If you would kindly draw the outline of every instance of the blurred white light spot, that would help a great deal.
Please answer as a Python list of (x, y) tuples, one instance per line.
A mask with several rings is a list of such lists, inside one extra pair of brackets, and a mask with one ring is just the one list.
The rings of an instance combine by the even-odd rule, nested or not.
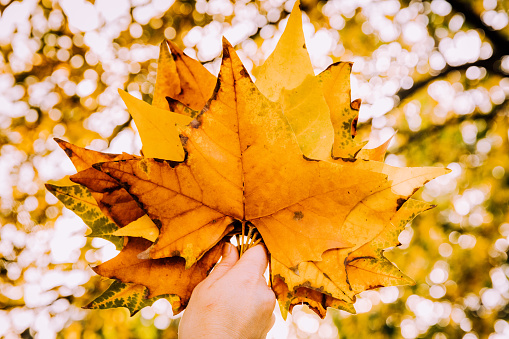
[(138, 23), (132, 23), (129, 27), (129, 32), (132, 38), (136, 39), (141, 37), (143, 33), (143, 29), (141, 25)]
[(125, 15), (129, 15), (130, 8), (130, 4), (128, 0), (95, 0), (95, 6), (97, 10), (102, 16), (106, 21), (110, 22), (115, 20)]
[(480, 78), (482, 73), (481, 72), (480, 68), (476, 66), (472, 66), (468, 68), (466, 72), (466, 77), (471, 80), (479, 79)]
[(474, 333), (467, 333), (461, 338), (464, 339), (478, 339), (478, 336)]
[(390, 58), (387, 56), (381, 56), (377, 58), (375, 66), (376, 70), (381, 73), (386, 71), (389, 69), (390, 65)]
[(197, 45), (199, 51), (197, 55), (200, 61), (208, 61), (220, 55), (222, 49), (221, 46), (220, 35), (215, 35), (209, 34), (211, 35), (205, 35)]
[(507, 13), (504, 11), (497, 11), (491, 10), (483, 13), (481, 17), (484, 22), (491, 27), (496, 30), (499, 30), (507, 26), (509, 19)]
[(15, 331), (20, 334), (26, 329), (31, 326), (34, 320), (34, 310), (25, 309), (18, 307), (11, 310), (10, 317)]
[(458, 31), (462, 26), (465, 20), (463, 15), (461, 14), (456, 14), (450, 19), (449, 24), (449, 29), (452, 31)]
[(468, 220), (470, 225), (476, 227), (481, 226), (484, 221), (484, 220), (483, 216), (479, 213), (473, 213), (469, 216)]
[(379, 290), (380, 298), (383, 303), (392, 303), (396, 301), (399, 295), (399, 290), (396, 286), (392, 286), (390, 287), (386, 287), (382, 288)]
[(327, 323), (323, 323), (320, 327), (318, 331), (318, 334), (320, 338), (336, 338), (338, 334), (338, 330), (337, 327)]
[(474, 30), (470, 30), (466, 32), (462, 31), (455, 34), (454, 38), (445, 38), (440, 41), (439, 46), (439, 50), (444, 56), (447, 62), (448, 63), (453, 66), (476, 61), (480, 56), (482, 43), (478, 32)]
[(476, 148), (478, 152), (483, 153), (489, 153), (491, 149), (491, 143), (486, 139), (482, 139), (477, 142)]
[(318, 320), (315, 316), (308, 314), (301, 316), (297, 321), (297, 325), (299, 329), (305, 332), (310, 334), (315, 333), (318, 331), (320, 324)]
[(25, 120), (30, 123), (36, 122), (39, 116), (39, 115), (37, 111), (33, 109), (32, 109), (28, 111), (25, 116)]
[(414, 323), (411, 319), (404, 319), (401, 323), (401, 334), (404, 338), (409, 339), (413, 339), (417, 337), (419, 333)]
[(157, 329), (162, 330), (163, 330), (167, 329), (170, 324), (170, 319), (168, 316), (164, 315), (158, 315), (154, 320), (154, 325)]
[(489, 93), (491, 100), (495, 105), (499, 105), (503, 103), (506, 97), (506, 96), (503, 90), (500, 86), (494, 86), (490, 88)]
[(496, 307), (499, 303), (501, 300), (501, 296), (499, 292), (495, 289), (486, 289), (482, 294), (481, 299), (484, 306), (490, 309)]
[(151, 308), (153, 307), (148, 306), (146, 307), (144, 307), (140, 312), (142, 317), (146, 319), (150, 319), (154, 318), (155, 314), (155, 311)]
[(75, 27), (79, 30), (83, 32), (87, 32), (93, 30), (99, 26), (99, 21), (98, 14), (95, 8), (91, 3), (81, 0), (61, 0), (60, 4), (65, 14), (67, 15), (70, 25)]
[(365, 298), (358, 298), (356, 302), (354, 303), (354, 307), (357, 313), (365, 313), (370, 311), (372, 307), (372, 303), (369, 299)]
[(443, 257), (448, 257), (452, 255), (453, 250), (452, 246), (448, 243), (443, 243), (439, 246), (438, 251), (439, 249), (439, 254)]
[(458, 242), (458, 244), (464, 249), (471, 249), (475, 247), (476, 242), (476, 238), (472, 235), (467, 234), (463, 234), (459, 237)]
[(169, 308), (171, 306), (168, 300), (166, 299), (159, 299), (153, 303), (151, 307), (153, 308), (156, 314), (161, 314), (166, 313)]
[(477, 135), (478, 131), (476, 125), (472, 123), (463, 123), (461, 126), (461, 131), (463, 139), (466, 144), (474, 144), (477, 139)]
[(501, 66), (502, 70), (507, 73), (509, 73), (509, 56), (504, 56), (502, 59)]
[(444, 269), (437, 267), (438, 268), (434, 268), (430, 274), (430, 278), (433, 283), (438, 284), (444, 283), (447, 279), (448, 278), (448, 274)]
[(462, 309), (458, 307), (454, 307), (451, 313), (451, 318), (454, 322), (459, 324), (463, 318), (464, 319), (466, 317), (465, 313)]
[(85, 97), (90, 95), (95, 91), (97, 82), (89, 79), (85, 79), (81, 81), (80, 82), (76, 88), (76, 94), (81, 97)]
[(501, 166), (497, 166), (493, 168), (492, 172), (492, 176), (496, 179), (500, 179), (504, 177), (505, 173), (505, 169)]
[(398, 240), (401, 244), (400, 248), (407, 248), (410, 243), (413, 236), (413, 229), (409, 227), (402, 231), (398, 237)]
[(499, 319), (495, 321), (494, 328), (496, 332), (503, 334), (508, 334), (509, 336), (509, 326), (508, 322), (502, 319)]
[(430, 287), (429, 292), (432, 297), (436, 299), (440, 299), (441, 298), (446, 294), (446, 290), (444, 286), (440, 285), (434, 285)]
[(464, 302), (465, 306), (466, 306), (472, 310), (477, 310), (479, 307), (480, 300), (478, 296), (474, 294), (469, 294), (464, 298)]
[(431, 3), (430, 7), (433, 12), (440, 16), (444, 16), (448, 15), (451, 11), (452, 7), (447, 1), (443, 0), (433, 0)]
[(472, 323), (470, 319), (466, 318), (464, 318), (460, 323), (460, 327), (463, 331), (467, 332), (471, 330), (472, 330)]
[(483, 5), (484, 9), (488, 11), (491, 10), (495, 9), (497, 6), (497, 0), (483, 0)]
[(414, 21), (410, 21), (403, 26), (402, 34), (405, 41), (406, 42), (412, 44), (416, 43), (425, 39), (427, 34), (428, 34), (426, 27)]
[(188, 47), (194, 47), (202, 38), (202, 34), (203, 28), (198, 26), (196, 26), (191, 29), (186, 35), (183, 40), (184, 44)]
[(176, 30), (172, 27), (167, 27), (164, 31), (164, 35), (166, 39), (171, 40), (173, 40), (176, 36)]
[(337, 29), (335, 30), (340, 30), (344, 28), (346, 23), (344, 19), (341, 15), (337, 14), (339, 15), (334, 15), (330, 18), (329, 22), (332, 28)]
[(436, 51), (430, 55), (429, 60), (430, 67), (435, 70), (442, 70), (446, 65), (445, 59), (444, 58), (440, 52)]
[(467, 215), (470, 211), (470, 207), (469, 203), (465, 199), (459, 198), (454, 201), (453, 204), (455, 210), (459, 215), (463, 216)]
[(493, 53), (493, 49), (489, 42), (483, 42), (481, 46), (480, 55), (480, 59), (487, 59), (491, 57)]

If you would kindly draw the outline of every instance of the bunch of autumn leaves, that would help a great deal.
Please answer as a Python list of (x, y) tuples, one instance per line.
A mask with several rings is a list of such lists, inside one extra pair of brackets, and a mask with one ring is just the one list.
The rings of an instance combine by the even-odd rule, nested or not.
[(335, 63), (315, 77), (305, 46), (300, 10), (296, 4), (275, 51), (259, 69), (254, 83), (231, 45), (225, 39), (221, 68), (217, 79), (198, 62), (188, 57), (172, 43), (162, 42), (152, 106), (120, 90), (120, 94), (136, 124), (143, 144), (142, 157), (128, 154), (113, 155), (87, 150), (57, 139), (79, 172), (70, 179), (79, 185), (62, 187), (47, 185), (49, 189), (69, 208), (76, 212), (93, 231), (88, 235), (111, 240), (121, 251), (116, 257), (93, 268), (98, 274), (115, 280), (108, 290), (87, 306), (93, 308), (128, 307), (132, 314), (161, 297), (168, 298), (175, 313), (184, 309), (195, 286), (204, 279), (220, 258), (222, 246), (238, 229), (238, 224), (255, 226), (270, 254), (270, 284), (276, 294), (284, 317), (297, 304), (306, 303), (323, 318), (328, 307), (354, 312), (353, 304), (356, 294), (375, 287), (408, 284), (413, 282), (383, 256), (383, 249), (399, 245), (398, 235), (408, 222), (419, 213), (433, 207), (427, 203), (409, 199), (414, 192), (428, 181), (448, 171), (441, 168), (396, 168), (384, 164), (383, 159), (388, 142), (374, 149), (363, 149), (364, 145), (353, 138), (359, 104), (350, 100), (350, 63)]

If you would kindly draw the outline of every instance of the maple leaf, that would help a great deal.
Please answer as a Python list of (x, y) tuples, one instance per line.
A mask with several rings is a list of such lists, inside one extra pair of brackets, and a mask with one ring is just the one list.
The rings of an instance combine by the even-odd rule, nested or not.
[[(105, 276), (119, 275), (120, 279), (126, 283), (117, 280), (100, 296), (88, 304), (85, 308), (99, 308), (128, 307), (132, 316), (142, 307), (150, 305), (157, 299), (166, 298), (170, 302), (175, 313), (182, 311), (186, 306), (194, 286), (204, 278), (219, 259), (221, 244), (217, 245), (211, 250), (190, 270), (186, 270), (184, 266), (184, 260), (171, 259), (145, 260), (141, 261), (135, 256), (152, 244), (144, 239), (131, 237), (138, 236), (153, 241), (158, 237), (158, 229), (146, 214), (139, 218), (133, 217), (124, 221), (133, 219), (125, 227), (121, 228), (106, 216), (99, 207), (92, 194), (86, 187), (79, 185), (63, 187), (46, 184), (47, 189), (55, 195), (67, 207), (75, 212), (93, 231), (86, 236), (93, 237), (99, 237), (113, 242), (121, 252), (116, 258), (94, 268)], [(65, 147), (66, 151), (78, 168), (86, 168), (90, 159), (112, 159), (125, 158), (125, 155), (111, 155), (80, 148), (59, 140), (59, 144)], [(82, 179), (92, 172), (96, 179), (89, 182), (105, 189), (104, 180), (96, 180), (103, 174), (91, 167), (78, 173), (74, 179)], [(130, 283), (138, 281), (130, 276), (136, 272), (133, 266), (145, 273), (145, 277), (155, 284), (161, 284), (162, 289), (147, 282), (143, 285)], [(111, 189), (112, 185), (118, 191), (124, 190), (116, 183), (107, 175), (107, 188)], [(109, 269), (119, 260), (124, 260), (117, 271)], [(168, 272), (176, 280), (168, 280)], [(171, 284), (180, 280), (183, 284)], [(124, 191), (128, 198), (132, 200), (131, 196)], [(129, 239), (127, 247), (123, 245)], [(125, 239), (123, 235), (131, 236)], [(131, 264), (126, 266), (125, 261)], [(107, 193), (116, 192), (111, 190)], [(127, 273), (123, 268), (127, 268)]]
[(87, 187), (98, 204), (99, 208), (118, 225), (122, 227), (142, 217), (145, 213), (138, 205), (134, 199), (115, 181), (110, 177), (101, 172), (96, 170), (91, 167), (94, 163), (113, 160), (135, 158), (135, 156), (127, 154), (109, 154), (81, 148), (59, 139), (55, 139), (71, 160), (78, 172), (75, 176), (71, 176), (71, 180), (77, 183)]
[(151, 258), (179, 255), (185, 258), (189, 267), (213, 244), (231, 230), (227, 227), (233, 220), (248, 221), (256, 226), (272, 256), (272, 271), (285, 282), (290, 292), (302, 287), (313, 289), (346, 303), (352, 303), (355, 293), (349, 284), (344, 263), (351, 251), (370, 241), (370, 237), (388, 227), (391, 219), (405, 201), (425, 182), (448, 171), (438, 168), (396, 168), (373, 161), (347, 161), (343, 160), (311, 161), (303, 158), (289, 125), (282, 115), (280, 105), (265, 98), (253, 84), (231, 46), (225, 44), (223, 60), (219, 76), (220, 83), (197, 122), (181, 131), (187, 152), (187, 159), (181, 163), (169, 163), (152, 159), (141, 159), (106, 162), (95, 166), (123, 184), (143, 207), (151, 218), (161, 224), (161, 235), (150, 251)]
[[(220, 245), (228, 236), (241, 234), (242, 243), (246, 228), (258, 231), (270, 253), (271, 286), (277, 295), (284, 318), (296, 304), (306, 303), (323, 318), (329, 306), (354, 313), (353, 303), (357, 294), (371, 288), (413, 283), (383, 256), (384, 249), (398, 245), (397, 235), (414, 216), (433, 206), (409, 198), (426, 182), (449, 171), (441, 168), (395, 168), (382, 162), (390, 140), (372, 150), (362, 149), (366, 143), (354, 139), (360, 100), (351, 102), (349, 80), (352, 63), (336, 63), (315, 77), (306, 49), (298, 3), (294, 7), (285, 31), (274, 52), (258, 70), (256, 86), (230, 44), (224, 39), (221, 68), (217, 80), (198, 62), (186, 56), (172, 43), (162, 43), (153, 104), (150, 105), (119, 91), (139, 130), (143, 145), (144, 158), (127, 155), (108, 155), (83, 149), (59, 141), (79, 171), (70, 179), (89, 188), (98, 206), (121, 227), (111, 234), (128, 237), (128, 243), (117, 257), (95, 268), (96, 273), (120, 280), (97, 304), (128, 304), (122, 295), (131, 295), (131, 313), (146, 299), (161, 295), (171, 295), (174, 311), (184, 308), (195, 285), (205, 277), (218, 258)], [(140, 299), (144, 287), (148, 288), (148, 295)]]
[(175, 295), (164, 295), (151, 298), (147, 298), (148, 290), (145, 286), (139, 284), (129, 283), (124, 283), (117, 280), (113, 280), (109, 287), (99, 296), (82, 308), (88, 309), (105, 309), (123, 307), (128, 308), (131, 316), (134, 316), (138, 311), (147, 306), (150, 306), (155, 301), (162, 298), (166, 298), (170, 303), (175, 311), (182, 308), (179, 297)]
[(256, 79), (256, 84), (261, 93), (271, 100), (281, 102), (283, 112), (294, 133), (301, 150), (307, 158), (323, 160), (329, 157), (334, 136), (334, 132), (331, 120), (330, 110), (314, 72), (306, 47), (302, 27), (302, 14), (299, 8), (298, 0), (294, 6), (286, 27), (274, 51), (263, 64), (255, 71)]
[(98, 164), (95, 168), (103, 171), (122, 183), (143, 207), (151, 218), (161, 223), (161, 236), (150, 252), (153, 259), (179, 254), (191, 264), (228, 231), (227, 226), (234, 220), (249, 221), (257, 227), (272, 255), (289, 267), (294, 267), (305, 260), (319, 260), (326, 249), (351, 246), (341, 236), (339, 226), (357, 203), (386, 184), (385, 175), (358, 168), (357, 164), (308, 161), (303, 157), (278, 104), (268, 100), (257, 90), (231, 46), (225, 42), (223, 61), (219, 76), (220, 82), (204, 113), (197, 118), (198, 123), (181, 131), (186, 143), (187, 158), (184, 162), (173, 164), (151, 159), (127, 160)]
[(184, 152), (178, 132), (175, 128), (176, 124), (186, 125), (190, 123), (192, 119), (181, 114), (170, 112), (166, 110), (155, 107), (143, 101), (132, 96), (125, 91), (119, 90), (119, 93), (135, 122), (143, 142), (143, 152), (144, 156), (152, 158), (158, 158), (179, 161), (184, 159)]
[(90, 192), (86, 187), (80, 185), (66, 186), (61, 187), (54, 185), (46, 184), (46, 188), (69, 209), (74, 211), (85, 223), (92, 231), (86, 237), (100, 237), (113, 243), (118, 250), (122, 249), (124, 242), (123, 237), (116, 236), (112, 234), (120, 228), (113, 221), (103, 214), (96, 201)]
[(212, 94), (217, 80), (201, 63), (187, 56), (171, 41), (163, 41), (160, 46), (160, 51), (158, 65), (158, 69), (152, 105), (157, 108), (168, 109), (168, 98), (173, 102), (179, 102), (194, 111), (200, 111)]
[(334, 130), (334, 142), (331, 155), (335, 158), (354, 158), (359, 151), (368, 143), (366, 142), (360, 142), (354, 139), (359, 109), (361, 101), (358, 99), (352, 102), (350, 91), (350, 76), (352, 63), (348, 62), (339, 62), (329, 66), (329, 67), (317, 76), (321, 84), (324, 97), (331, 112), (331, 120)]
[(152, 243), (142, 238), (129, 238), (128, 242), (117, 256), (110, 260), (93, 268), (95, 272), (103, 276), (117, 279), (125, 283), (133, 283), (144, 286), (149, 289), (146, 297), (148, 299), (160, 296), (171, 295), (170, 301), (175, 314), (184, 309), (188, 302), (194, 287), (204, 279), (220, 258), (223, 244), (223, 242), (219, 242), (209, 251), (191, 268), (185, 270), (185, 260), (180, 257), (174, 257), (151, 260), (139, 259), (138, 254), (144, 251)]

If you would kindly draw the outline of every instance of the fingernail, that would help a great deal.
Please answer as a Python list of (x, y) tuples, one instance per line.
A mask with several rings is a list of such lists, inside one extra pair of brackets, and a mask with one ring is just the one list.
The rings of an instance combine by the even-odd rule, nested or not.
[(230, 254), (232, 247), (230, 244), (231, 243), (224, 243), (222, 251), (222, 256), (228, 256)]

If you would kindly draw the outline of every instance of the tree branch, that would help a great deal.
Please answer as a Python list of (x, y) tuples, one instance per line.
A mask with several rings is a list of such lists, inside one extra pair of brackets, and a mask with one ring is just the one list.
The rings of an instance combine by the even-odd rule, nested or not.
[(458, 71), (465, 70), (472, 66), (483, 67), (489, 69), (495, 73), (505, 76), (497, 68), (495, 71), (495, 62), (499, 58), (494, 58), (494, 54), (490, 58), (483, 60), (477, 60), (477, 61), (456, 66), (447, 66), (436, 75), (430, 77), (416, 82), (414, 84), (412, 87), (406, 90), (401, 90), (396, 94), (400, 99), (402, 101), (430, 83), (431, 82), (437, 79), (445, 76), (451, 72), (458, 70)]
[[(442, 125), (433, 125), (410, 135), (406, 143), (404, 144), (411, 144), (419, 142), (423, 139), (428, 138), (438, 133), (447, 127), (460, 124), (464, 121), (471, 120), (481, 119), (485, 120), (488, 125), (497, 117), (500, 111), (504, 110), (506, 106), (509, 102), (509, 97), (505, 97), (507, 98), (499, 105), (495, 105), (489, 113), (485, 114), (478, 112), (472, 114), (457, 116), (448, 120)], [(402, 151), (406, 146), (402, 145), (391, 153), (398, 153)]]
[(486, 36), (492, 43), (494, 51), (494, 56), (496, 53), (499, 57), (509, 54), (509, 44), (508, 37), (505, 36), (499, 31), (494, 30), (489, 26), (484, 23), (481, 18), (473, 9), (470, 4), (470, 2), (457, 0), (447, 0), (451, 5), (456, 12), (461, 12), (464, 16), (467, 23), (472, 26), (482, 29), (485, 33)]
[(486, 37), (491, 41), (493, 52), (492, 56), (490, 58), (483, 60), (478, 60), (474, 62), (456, 66), (447, 66), (436, 75), (417, 82), (410, 88), (406, 90), (400, 90), (397, 94), (401, 101), (410, 96), (436, 79), (442, 77), (455, 70), (465, 70), (472, 66), (483, 67), (490, 70), (494, 73), (498, 74), (502, 76), (507, 76), (501, 70), (496, 62), (505, 55), (509, 55), (509, 39), (503, 35), (500, 31), (494, 31), (491, 27), (487, 26), (475, 12), (470, 5), (465, 2), (458, 0), (447, 0), (452, 6), (455, 11), (463, 14), (467, 23), (471, 26), (481, 29), (485, 32)]

